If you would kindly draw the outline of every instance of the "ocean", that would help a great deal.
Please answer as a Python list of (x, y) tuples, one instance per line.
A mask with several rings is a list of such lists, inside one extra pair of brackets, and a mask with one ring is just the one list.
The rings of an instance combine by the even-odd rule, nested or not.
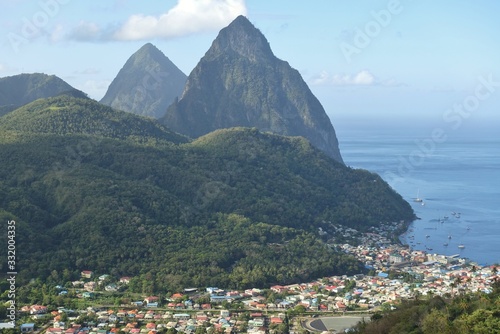
[[(462, 137), (458, 136), (452, 137), (429, 131), (427, 136), (403, 131), (379, 131), (373, 130), (337, 132), (340, 142), (341, 153), (346, 164), (351, 167), (364, 169), (377, 173), (406, 200), (410, 203), (419, 219), (413, 222), (408, 231), (399, 239), (412, 248), (438, 254), (451, 255), (457, 254), (481, 265), (500, 264), (500, 138), (482, 137), (480, 133), (475, 136)], [(414, 201), (418, 196), (423, 202)]]

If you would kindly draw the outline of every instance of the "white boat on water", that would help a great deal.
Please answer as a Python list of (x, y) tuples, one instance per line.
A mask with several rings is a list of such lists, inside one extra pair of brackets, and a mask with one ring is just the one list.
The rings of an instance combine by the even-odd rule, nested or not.
[(461, 244), (459, 245), (458, 246), (459, 249), (463, 249), (466, 247), (462, 244)]
[(414, 200), (414, 202), (422, 203), (423, 201), (423, 199), (419, 197), (419, 189), (417, 192), (417, 196)]

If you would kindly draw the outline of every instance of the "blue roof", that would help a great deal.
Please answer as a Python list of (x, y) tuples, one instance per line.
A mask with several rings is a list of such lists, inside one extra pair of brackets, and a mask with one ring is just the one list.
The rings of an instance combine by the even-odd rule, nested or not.
[(36, 325), (33, 323), (25, 323), (24, 325), (23, 323), (20, 327), (21, 329), (24, 328), (32, 328)]
[(387, 278), (389, 276), (388, 273), (380, 272), (378, 274), (379, 277)]

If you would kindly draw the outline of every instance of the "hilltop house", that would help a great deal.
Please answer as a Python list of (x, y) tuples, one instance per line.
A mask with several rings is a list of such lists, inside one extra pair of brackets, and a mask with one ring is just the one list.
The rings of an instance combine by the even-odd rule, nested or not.
[(81, 272), (81, 277), (84, 278), (88, 278), (88, 279), (92, 278), (93, 274), (93, 272), (88, 270), (85, 270)]

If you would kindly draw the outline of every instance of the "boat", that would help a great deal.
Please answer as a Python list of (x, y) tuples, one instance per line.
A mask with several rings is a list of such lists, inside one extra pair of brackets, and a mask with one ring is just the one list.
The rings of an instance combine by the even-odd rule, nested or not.
[(461, 244), (459, 245), (458, 246), (459, 249), (463, 249), (466, 247), (462, 244)]
[(424, 236), (427, 238), (428, 238), (431, 236), (429, 235)]
[(419, 189), (417, 192), (417, 196), (414, 200), (414, 202), (424, 203), (423, 202), (422, 198), (419, 197)]
[(448, 239), (451, 239), (453, 237), (450, 235), (448, 235)]
[(445, 242), (443, 245), (444, 246), (448, 246), (448, 243)]

